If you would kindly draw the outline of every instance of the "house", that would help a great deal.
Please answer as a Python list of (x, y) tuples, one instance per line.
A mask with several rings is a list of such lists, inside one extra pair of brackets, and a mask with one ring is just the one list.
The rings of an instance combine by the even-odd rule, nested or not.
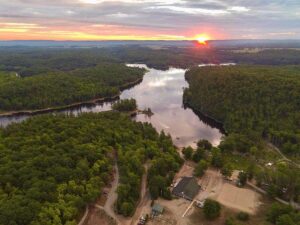
[(164, 209), (163, 206), (160, 205), (156, 203), (152, 206), (152, 213), (151, 211), (152, 216), (157, 216), (162, 214)]
[(198, 185), (198, 183), (195, 177), (183, 177), (179, 182), (174, 188), (172, 192), (172, 194), (178, 197), (184, 198), (188, 200), (192, 201), (199, 192), (200, 190), (200, 185)]

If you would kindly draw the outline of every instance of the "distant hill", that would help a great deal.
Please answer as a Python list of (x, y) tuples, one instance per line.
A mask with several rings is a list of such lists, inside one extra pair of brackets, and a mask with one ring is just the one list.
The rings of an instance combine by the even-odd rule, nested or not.
[(300, 48), (300, 40), (293, 40), (217, 40), (209, 41), (210, 45), (214, 47), (237, 48), (235, 47), (246, 48), (254, 48), (252, 47), (259, 48)]
[(14, 47), (17, 46), (40, 47), (64, 47), (68, 48), (73, 47), (101, 47), (128, 46), (135, 46), (133, 45), (139, 46), (156, 47), (154, 46), (163, 47), (175, 46), (182, 47), (189, 47), (193, 46), (193, 42), (189, 41), (49, 41), (43, 41), (39, 40), (33, 41), (27, 41), (18, 40), (14, 41), (0, 41), (0, 46)]
[[(123, 46), (134, 46), (161, 47), (191, 47), (195, 46), (196, 41), (53, 41), (49, 40), (49, 41), (36, 40), (32, 41), (20, 40), (14, 41), (0, 41), (0, 47), (14, 47), (18, 46), (39, 47), (58, 47), (73, 48), (71, 47), (80, 48), (96, 47)], [(300, 40), (213, 40), (209, 42), (210, 46), (220, 48), (245, 48), (249, 47), (270, 48), (300, 48)]]

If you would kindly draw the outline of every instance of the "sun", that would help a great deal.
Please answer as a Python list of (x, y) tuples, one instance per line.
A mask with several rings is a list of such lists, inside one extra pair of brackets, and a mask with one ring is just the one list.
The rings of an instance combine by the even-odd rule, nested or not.
[(199, 44), (204, 45), (206, 45), (208, 40), (210, 39), (208, 35), (204, 34), (199, 34), (201, 35), (196, 36), (196, 40), (197, 40)]

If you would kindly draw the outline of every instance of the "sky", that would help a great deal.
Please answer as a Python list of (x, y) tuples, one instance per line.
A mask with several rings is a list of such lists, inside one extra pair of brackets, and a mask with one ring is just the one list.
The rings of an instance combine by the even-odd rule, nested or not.
[(300, 39), (300, 0), (0, 0), (0, 40), (193, 40), (200, 36), (215, 40), (222, 39)]

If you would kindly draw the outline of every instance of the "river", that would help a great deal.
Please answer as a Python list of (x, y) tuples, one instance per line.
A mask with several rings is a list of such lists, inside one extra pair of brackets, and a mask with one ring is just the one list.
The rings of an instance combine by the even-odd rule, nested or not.
[[(150, 117), (143, 114), (139, 114), (134, 118), (136, 121), (149, 122), (159, 131), (163, 130), (171, 135), (176, 146), (180, 147), (184, 147), (189, 145), (194, 146), (199, 139), (207, 139), (215, 146), (219, 144), (223, 135), (221, 131), (210, 121), (202, 117), (197, 115), (189, 108), (185, 109), (182, 103), (183, 89), (189, 86), (184, 77), (185, 71), (184, 69), (171, 68), (166, 71), (157, 70), (148, 68), (144, 65), (138, 64), (131, 64), (127, 66), (135, 66), (147, 68), (149, 72), (146, 73), (142, 82), (135, 86), (122, 92), (120, 98), (123, 99), (132, 98), (136, 99), (139, 109), (151, 108), (154, 115)], [(77, 115), (84, 112), (98, 112), (111, 110), (111, 102), (95, 104), (94, 105), (74, 107), (66, 110), (59, 111), (60, 113), (73, 114)], [(6, 126), (13, 122), (19, 122), (24, 120), (31, 116), (25, 115), (19, 115), (17, 116), (6, 116), (0, 117), (0, 125), (5, 127)], [(202, 67), (206, 65), (198, 65)]]

